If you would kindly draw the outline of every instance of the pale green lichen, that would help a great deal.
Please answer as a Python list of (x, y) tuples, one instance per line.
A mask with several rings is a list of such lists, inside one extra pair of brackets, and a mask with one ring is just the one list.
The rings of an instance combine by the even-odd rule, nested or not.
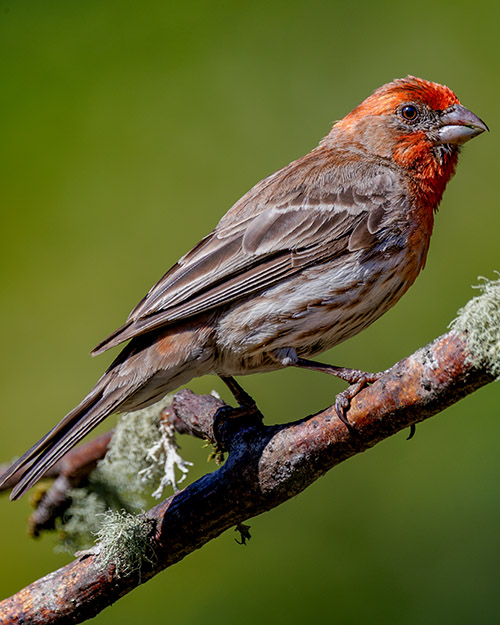
[(481, 295), (473, 298), (462, 308), (458, 311), (456, 319), (449, 325), (453, 331), (465, 334), (469, 354), (468, 361), (477, 366), (485, 367), (496, 379), (500, 378), (500, 278), (492, 281), (481, 277), (483, 282), (475, 287), (482, 291)]
[[(161, 413), (172, 402), (169, 396), (159, 402), (142, 410), (121, 415), (106, 456), (99, 464), (98, 471), (100, 479), (114, 484), (118, 490), (133, 493), (142, 493), (145, 488), (156, 489), (153, 494), (156, 498), (160, 497), (164, 488), (169, 485), (177, 492), (179, 483), (185, 479), (190, 463), (183, 460), (178, 454), (174, 428), (160, 419)], [(175, 473), (176, 467), (182, 474), (178, 481)]]
[(154, 564), (157, 559), (152, 544), (152, 538), (155, 526), (155, 522), (144, 514), (134, 515), (123, 510), (121, 511), (108, 511), (102, 515), (100, 527), (97, 533), (98, 541), (98, 554), (97, 565), (103, 569), (107, 569), (110, 565), (114, 567), (114, 574), (118, 577), (125, 577), (141, 570), (145, 563)]
[(118, 510), (125, 509), (129, 512), (139, 512), (141, 508), (139, 501), (133, 502), (130, 497), (125, 498), (108, 483), (101, 482), (91, 475), (88, 484), (84, 487), (71, 489), (68, 494), (71, 498), (71, 504), (64, 514), (62, 518), (56, 519), (55, 526), (57, 533), (56, 551), (65, 551), (72, 554), (83, 549), (86, 549), (95, 542), (95, 537), (100, 527), (103, 514), (110, 510)]
[(94, 535), (98, 532), (100, 525), (99, 516), (105, 513), (107, 509), (105, 501), (95, 493), (90, 492), (86, 489), (72, 489), (69, 494), (72, 499), (71, 505), (63, 519), (56, 519), (56, 526), (58, 542), (56, 546), (56, 551), (65, 551), (72, 553), (87, 548), (93, 541)]

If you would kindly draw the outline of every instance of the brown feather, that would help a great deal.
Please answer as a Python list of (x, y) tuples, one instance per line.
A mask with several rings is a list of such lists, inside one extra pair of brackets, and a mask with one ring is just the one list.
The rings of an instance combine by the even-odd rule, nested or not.
[[(351, 162), (323, 148), (319, 148), (260, 183), (264, 198), (253, 189), (226, 214), (213, 232), (178, 262), (157, 284), (134, 310), (125, 325), (94, 348), (93, 354), (98, 354), (125, 341), (177, 320), (188, 318), (268, 288), (280, 280), (290, 278), (302, 269), (349, 252), (355, 240), (357, 250), (376, 242), (365, 225), (373, 211), (372, 228), (383, 219), (380, 204), (402, 195), (400, 177), (389, 169), (369, 160), (363, 165), (364, 175), (353, 179)], [(317, 180), (318, 161), (332, 160), (329, 180)], [(311, 181), (304, 193), (303, 186), (307, 180)], [(269, 195), (276, 198), (273, 204), (268, 199)]]

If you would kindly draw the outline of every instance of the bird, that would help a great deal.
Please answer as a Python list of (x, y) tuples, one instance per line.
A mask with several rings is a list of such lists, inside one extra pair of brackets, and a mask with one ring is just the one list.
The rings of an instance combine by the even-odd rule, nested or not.
[(130, 314), (126, 322), (93, 350), (94, 355), (126, 342), (122, 350), (83, 401), (21, 457), (0, 478), (2, 484), (17, 474), (10, 499), (17, 499), (36, 483), (62, 456), (108, 416), (116, 412), (132, 412), (153, 404), (197, 376), (216, 374), (227, 384), (242, 409), (255, 410), (257, 405), (233, 377), (294, 366), (333, 374), (351, 384), (334, 403), (339, 417), (349, 427), (346, 411), (353, 396), (381, 375), (325, 364), (310, 359), (361, 332), (387, 311), (404, 295), (425, 265), (435, 215), (448, 182), (454, 174), (461, 145), (489, 129), (482, 120), (461, 104), (454, 92), (446, 86), (409, 75), (382, 85), (337, 123), (312, 151), (262, 180), (233, 205), (210, 234), (204, 237), (156, 283)]

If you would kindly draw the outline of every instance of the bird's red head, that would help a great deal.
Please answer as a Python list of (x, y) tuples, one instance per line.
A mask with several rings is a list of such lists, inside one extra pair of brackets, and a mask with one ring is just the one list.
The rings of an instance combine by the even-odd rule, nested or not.
[(388, 83), (379, 88), (343, 119), (335, 125), (325, 141), (326, 146), (332, 139), (337, 145), (344, 141), (366, 153), (392, 161), (399, 167), (407, 171), (414, 182), (414, 191), (425, 205), (436, 209), (449, 179), (453, 176), (461, 144), (487, 130), (487, 126), (473, 113), (461, 105), (459, 99), (448, 87), (411, 76)]

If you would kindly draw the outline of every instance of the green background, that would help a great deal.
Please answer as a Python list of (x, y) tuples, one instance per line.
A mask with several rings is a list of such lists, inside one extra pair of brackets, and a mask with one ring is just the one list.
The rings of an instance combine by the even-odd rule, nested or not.
[[(450, 85), (468, 107), (490, 124), (491, 133), (468, 144), (438, 214), (426, 270), (400, 304), (368, 330), (323, 357), (326, 362), (374, 370), (383, 369), (443, 333), (459, 307), (474, 294), (469, 286), (500, 268), (498, 237), (500, 220), (496, 187), (499, 157), (496, 132), (499, 95), (499, 8), (495, 2), (349, 2), (224, 2), (0, 0), (0, 88), (1, 270), (0, 293), (2, 434), (0, 457), (6, 461), (25, 450), (82, 398), (113, 355), (89, 359), (88, 350), (123, 321), (131, 308), (172, 263), (211, 229), (231, 204), (258, 180), (313, 148), (335, 120), (343, 116), (379, 85), (410, 73)], [(294, 500), (250, 522), (253, 539), (245, 548), (237, 545), (230, 531), (104, 611), (94, 622), (104, 625), (158, 621), (168, 623), (303, 623), (465, 624), (499, 622), (500, 519), (498, 385), (491, 385), (418, 428), (415, 439), (406, 443), (405, 432), (340, 466)], [(68, 556), (54, 554), (51, 535), (35, 542), (26, 538), (27, 497), (16, 504), (0, 499), (0, 588), (2, 598), (68, 561)], [(269, 423), (297, 418), (327, 406), (343, 384), (311, 372), (286, 371), (244, 379), (246, 389), (256, 398)], [(198, 441), (183, 441), (184, 456), (197, 462), (193, 477), (211, 469)], [(193, 381), (195, 391), (225, 390), (214, 377)]]

